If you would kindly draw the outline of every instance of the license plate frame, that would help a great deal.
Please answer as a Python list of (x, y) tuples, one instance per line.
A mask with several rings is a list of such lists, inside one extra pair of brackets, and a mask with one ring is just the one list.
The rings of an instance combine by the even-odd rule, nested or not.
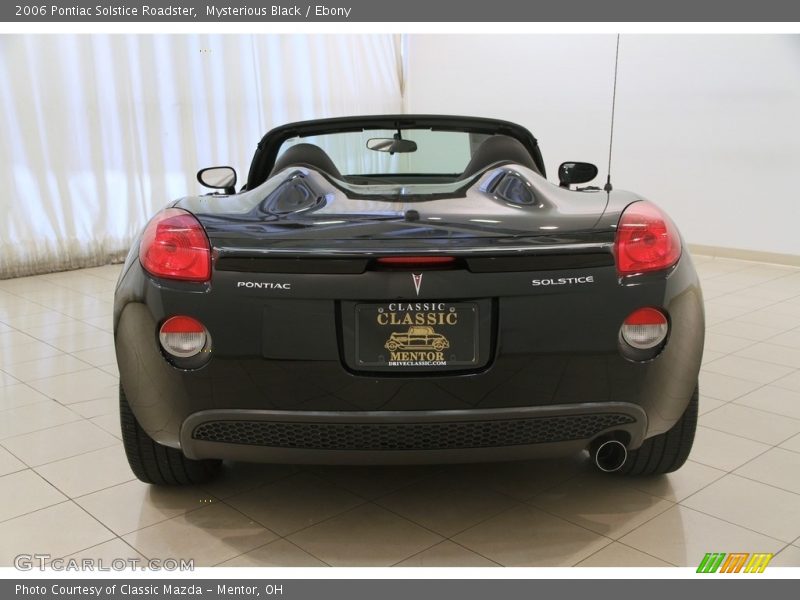
[(403, 371), (409, 370), (464, 369), (474, 368), (480, 365), (480, 312), (478, 303), (473, 301), (427, 301), (401, 302), (361, 303), (355, 304), (355, 355), (358, 368), (363, 369), (376, 368)]

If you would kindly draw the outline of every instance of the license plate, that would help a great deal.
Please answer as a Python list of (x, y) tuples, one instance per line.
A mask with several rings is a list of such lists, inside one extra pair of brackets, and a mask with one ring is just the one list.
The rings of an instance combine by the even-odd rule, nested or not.
[(356, 354), (359, 367), (373, 367), (405, 369), (410, 368), (422, 369), (460, 366), (467, 367), (478, 365), (478, 304), (465, 302), (395, 302), (380, 304), (356, 304)]

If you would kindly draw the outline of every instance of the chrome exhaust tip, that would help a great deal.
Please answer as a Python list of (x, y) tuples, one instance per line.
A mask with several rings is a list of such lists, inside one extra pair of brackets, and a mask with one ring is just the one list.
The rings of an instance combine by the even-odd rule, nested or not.
[(606, 439), (600, 441), (594, 445), (592, 455), (596, 465), (602, 472), (613, 472), (617, 471), (625, 464), (628, 454), (626, 447), (622, 442), (614, 439)]

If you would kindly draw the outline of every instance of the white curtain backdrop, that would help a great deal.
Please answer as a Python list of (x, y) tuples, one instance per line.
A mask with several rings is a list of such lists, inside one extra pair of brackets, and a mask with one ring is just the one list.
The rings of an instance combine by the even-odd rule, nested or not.
[(205, 165), (231, 164), (244, 180), (256, 143), (270, 127), (296, 120), (356, 114), (402, 113), (402, 62), (399, 36), (207, 35), (144, 36), (132, 35), (22, 35), (0, 37), (0, 177), (5, 189), (0, 195), (0, 278), (101, 264), (124, 256), (134, 236), (152, 214), (171, 199), (201, 191), (194, 174)]

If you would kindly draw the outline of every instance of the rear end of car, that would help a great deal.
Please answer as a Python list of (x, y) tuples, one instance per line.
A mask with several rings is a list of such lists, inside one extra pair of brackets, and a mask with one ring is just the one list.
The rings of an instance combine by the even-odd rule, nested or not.
[[(594, 242), (484, 252), (450, 243), (432, 253), (390, 253), (391, 245), (337, 255), (309, 252), (287, 257), (268, 252), (224, 252), (225, 239), (210, 237), (208, 251), (217, 254), (206, 281), (179, 281), (155, 276), (133, 263), (120, 284), (136, 297), (121, 307), (117, 325), (117, 348), (122, 382), (140, 424), (156, 442), (180, 449), (190, 459), (222, 458), (265, 462), (370, 463), (496, 460), (578, 452), (599, 439), (616, 439), (633, 451), (648, 437), (668, 431), (683, 414), (695, 385), (702, 344), (702, 301), (689, 254), (684, 252), (674, 264), (630, 277), (620, 273), (615, 256), (623, 252), (611, 231), (594, 234)], [(408, 332), (425, 328), (435, 334), (415, 341)], [(401, 343), (389, 351), (393, 335)]]
[[(564, 455), (588, 449), (600, 469), (634, 474), (667, 472), (681, 466), (691, 448), (697, 412), (697, 381), (703, 346), (703, 305), (697, 275), (673, 223), (658, 207), (628, 192), (577, 191), (547, 183), (534, 138), (499, 123), (503, 135), (493, 135), (480, 120), (477, 134), (448, 135), (439, 141), (435, 125), (413, 137), (433, 152), (455, 139), (464, 145), (462, 174), (340, 174), (322, 147), (300, 142), (282, 155), (268, 177), (250, 176), (251, 188), (238, 194), (214, 195), (182, 199), (154, 217), (127, 258), (115, 295), (115, 341), (120, 374), (123, 439), (132, 469), (141, 480), (157, 483), (193, 483), (210, 477), (223, 459), (262, 462), (364, 464), (470, 462)], [(399, 164), (392, 154), (418, 148), (398, 126), (397, 135), (366, 140), (366, 148), (386, 152), (387, 166)], [(434, 163), (436, 157), (405, 161), (411, 170)], [(346, 147), (342, 166), (364, 140), (359, 138)], [(273, 164), (278, 153), (268, 136), (263, 145)]]

